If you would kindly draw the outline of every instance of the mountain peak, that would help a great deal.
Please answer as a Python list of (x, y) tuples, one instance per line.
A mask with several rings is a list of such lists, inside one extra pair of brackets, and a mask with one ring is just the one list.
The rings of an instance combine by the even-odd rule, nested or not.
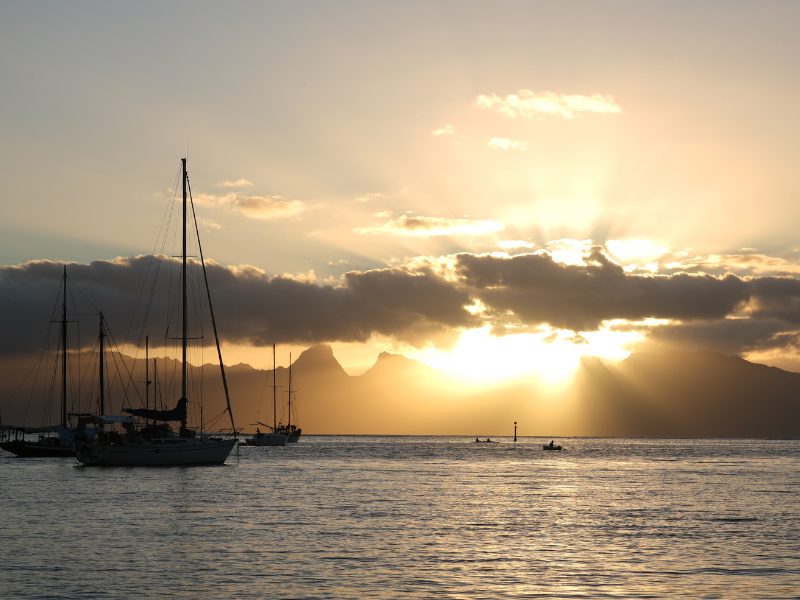
[(335, 357), (331, 346), (326, 344), (320, 344), (308, 348), (302, 352), (298, 358), (293, 362), (293, 368), (301, 370), (331, 370), (345, 374), (345, 372)]
[(318, 360), (322, 359), (326, 360), (335, 359), (332, 347), (326, 344), (317, 344), (304, 350), (296, 360), (298, 361), (303, 360)]
[(380, 353), (372, 367), (366, 371), (363, 375), (369, 378), (397, 376), (402, 376), (408, 378), (423, 378), (427, 381), (436, 376), (442, 376), (442, 374), (419, 362), (400, 354), (396, 354), (384, 351)]
[(403, 356), (398, 354), (394, 354), (386, 351), (381, 351), (376, 360), (376, 364), (381, 362), (390, 361), (404, 360), (406, 361), (411, 360)]

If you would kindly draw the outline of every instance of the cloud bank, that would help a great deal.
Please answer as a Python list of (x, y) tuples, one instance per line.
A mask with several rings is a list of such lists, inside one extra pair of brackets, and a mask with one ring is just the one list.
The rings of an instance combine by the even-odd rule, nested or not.
[[(453, 335), (463, 328), (549, 326), (580, 332), (596, 331), (609, 322), (645, 329), (655, 343), (712, 348), (733, 354), (755, 349), (800, 348), (796, 330), (800, 320), (800, 281), (791, 277), (719, 275), (681, 272), (662, 274), (628, 272), (610, 260), (603, 247), (593, 246), (579, 265), (560, 262), (544, 250), (513, 255), (461, 253), (435, 259), (410, 261), (406, 266), (347, 272), (335, 285), (323, 285), (310, 278), (270, 275), (251, 266), (227, 267), (211, 262), (207, 266), (220, 328), (225, 341), (261, 346), (273, 343), (358, 342), (377, 334), (416, 344)], [(152, 344), (176, 334), (177, 261), (166, 257), (141, 256), (67, 266), (77, 312), (88, 314), (102, 308), (118, 340), (137, 343), (149, 332)], [(39, 347), (55, 310), (62, 266), (47, 260), (0, 268), (0, 352), (31, 351)], [(144, 292), (155, 291), (150, 305)], [(140, 324), (147, 317), (147, 332)], [(95, 324), (83, 328), (93, 333)], [(207, 344), (212, 342), (206, 329)]]
[(629, 275), (618, 265), (611, 262), (599, 248), (594, 248), (585, 265), (568, 265), (554, 261), (550, 254), (524, 254), (511, 257), (465, 254), (457, 255), (457, 270), (462, 282), (472, 293), (497, 314), (511, 313), (522, 323), (530, 324), (545, 322), (558, 327), (576, 330), (595, 330), (604, 320), (619, 319), (637, 320), (652, 318), (688, 320), (721, 318), (731, 313), (749, 297), (747, 282), (735, 276), (717, 277), (682, 273), (666, 276)]
[[(227, 267), (211, 262), (206, 265), (220, 331), (226, 341), (259, 346), (285, 342), (310, 343), (321, 341), (366, 341), (371, 335), (389, 335), (415, 344), (457, 328), (476, 325), (475, 318), (463, 307), (470, 302), (466, 291), (456, 288), (429, 270), (409, 271), (398, 267), (347, 273), (338, 286), (323, 285), (284, 276), (270, 276), (253, 267)], [(72, 264), (67, 266), (70, 289), (70, 312), (90, 315), (101, 308), (118, 342), (141, 343), (146, 332), (154, 345), (179, 332), (177, 321), (179, 261), (167, 257), (141, 256), (85, 264)], [(39, 348), (49, 327), (61, 282), (62, 265), (48, 261), (36, 261), (17, 266), (0, 267), (0, 352), (34, 351)], [(191, 288), (202, 294), (202, 276), (195, 264)], [(84, 331), (95, 332), (97, 320), (89, 315)], [(214, 344), (207, 328), (204, 335), (207, 344)], [(86, 343), (94, 344), (91, 332)], [(209, 325), (204, 310), (200, 315)]]

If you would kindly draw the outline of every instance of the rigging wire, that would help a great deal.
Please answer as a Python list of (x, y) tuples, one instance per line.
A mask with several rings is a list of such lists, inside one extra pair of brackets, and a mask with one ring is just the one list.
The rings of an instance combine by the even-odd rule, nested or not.
[[(139, 359), (143, 340), (147, 334), (156, 289), (163, 262), (165, 258), (164, 252), (170, 226), (175, 207), (175, 200), (180, 173), (180, 169), (176, 174), (173, 184), (170, 199), (162, 214), (161, 222), (150, 255), (151, 260), (147, 264), (145, 274), (142, 280), (134, 307), (132, 311), (125, 338), (130, 340), (134, 322), (138, 320), (139, 308), (145, 295), (145, 289), (149, 284), (149, 290), (143, 311), (141, 323), (134, 345), (133, 359), (134, 367)], [(124, 396), (126, 400), (129, 396), (128, 392), (131, 386), (136, 390), (136, 394), (141, 401), (141, 395), (134, 383), (133, 374), (126, 385)]]
[(72, 302), (74, 321), (76, 328), (75, 342), (77, 365), (77, 369), (71, 360), (68, 364), (69, 378), (71, 385), (72, 412), (81, 413), (81, 379), (80, 375), (81, 371), (81, 359), (83, 352), (81, 340), (80, 322), (78, 307), (71, 289), (69, 297)]
[[(106, 328), (106, 335), (110, 342), (111, 348), (111, 356), (115, 366), (120, 383), (123, 388), (123, 399), (121, 407), (130, 406), (128, 402), (129, 399), (128, 392), (131, 386), (141, 404), (142, 398), (138, 386), (134, 385), (134, 376), (133, 369), (129, 367), (125, 360), (117, 342), (107, 322), (105, 322)], [(122, 374), (119, 369), (118, 361), (122, 364), (128, 377), (127, 382), (123, 384)], [(134, 365), (136, 359), (134, 358)]]
[(219, 361), (221, 374), (225, 395), (227, 411), (230, 417), (232, 431), (235, 436), (236, 428), (232, 411), (226, 375), (225, 373), (220, 344), (213, 308), (210, 289), (208, 282), (207, 274), (199, 234), (199, 230), (191, 190), (187, 174), (187, 184), (191, 206), (193, 219), (197, 236), (197, 240), (200, 259), (209, 305), (209, 309)]
[[(49, 358), (53, 354), (50, 350), (53, 346), (53, 322), (57, 312), (58, 302), (61, 297), (62, 280), (60, 280), (59, 292), (55, 297), (48, 322), (48, 325), (37, 358), (25, 373), (10, 395), (0, 405), (4, 409), (13, 400), (30, 379), (31, 384), (28, 390), (27, 399), (22, 417), (22, 426), (27, 425), (30, 412), (37, 392), (36, 387), (40, 377), (40, 373), (48, 371)], [(53, 398), (52, 391), (45, 394), (45, 403), (39, 407), (43, 409), (41, 422), (46, 422), (52, 409)], [(52, 377), (55, 377), (55, 370), (58, 362), (54, 361)]]

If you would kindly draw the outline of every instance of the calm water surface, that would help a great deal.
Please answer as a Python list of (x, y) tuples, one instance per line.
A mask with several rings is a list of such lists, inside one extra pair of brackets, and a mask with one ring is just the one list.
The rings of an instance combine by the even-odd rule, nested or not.
[(146, 469), (79, 469), (71, 459), (18, 459), (0, 451), (0, 596), (11, 598), (171, 597), (296, 598), (665, 598), (800, 598), (800, 441), (642, 440), (566, 439), (562, 453), (543, 452), (541, 439), (504, 440), (498, 444), (474, 444), (467, 438), (306, 437), (298, 444), (280, 448), (243, 448), (222, 467)]

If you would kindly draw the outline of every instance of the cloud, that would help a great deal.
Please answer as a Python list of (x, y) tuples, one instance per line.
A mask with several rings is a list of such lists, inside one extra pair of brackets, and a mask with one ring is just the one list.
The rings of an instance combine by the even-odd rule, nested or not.
[[(580, 332), (599, 331), (613, 323), (615, 329), (633, 328), (648, 335), (653, 344), (711, 349), (733, 354), (800, 346), (797, 326), (800, 322), (800, 281), (791, 277), (747, 277), (693, 273), (648, 274), (630, 273), (611, 261), (600, 246), (591, 246), (580, 264), (560, 262), (544, 250), (515, 255), (462, 253), (438, 257), (420, 257), (392, 267), (351, 271), (335, 281), (317, 282), (315, 273), (272, 275), (249, 265), (226, 267), (211, 261), (206, 265), (223, 340), (234, 343), (260, 345), (275, 343), (362, 342), (377, 334), (417, 345), (452, 334), (463, 328), (489, 326), (498, 331), (518, 331), (544, 325)], [(179, 261), (167, 257), (143, 256), (67, 266), (72, 294), (80, 306), (70, 306), (70, 314), (90, 315), (102, 308), (118, 342), (140, 343), (147, 332), (154, 346), (175, 335), (178, 323), (165, 317), (170, 306), (174, 314)], [(48, 260), (0, 268), (0, 353), (31, 351), (39, 348), (54, 318), (62, 266)], [(83, 344), (93, 344), (96, 325), (81, 315)], [(154, 289), (152, 304), (142, 293)], [(148, 307), (147, 329), (141, 326)], [(211, 344), (206, 324), (205, 342)], [(77, 339), (77, 326), (69, 338)]]
[(509, 151), (525, 151), (528, 147), (528, 141), (517, 140), (501, 137), (492, 137), (487, 144), (489, 148), (498, 150)]
[(448, 137), (454, 135), (455, 130), (452, 124), (447, 124), (442, 127), (436, 129), (431, 132), (431, 135), (437, 137)]
[(649, 332), (647, 347), (657, 349), (695, 349), (699, 348), (727, 355), (740, 355), (745, 353), (777, 348), (793, 348), (796, 353), (798, 346), (797, 332), (787, 328), (787, 323), (776, 319), (716, 319), (708, 321), (700, 321), (672, 324), (668, 326), (652, 328)]
[(535, 92), (524, 88), (515, 94), (511, 94), (501, 97), (495, 94), (478, 96), (475, 103), (477, 107), (497, 112), (511, 118), (521, 117), (530, 118), (543, 115), (560, 117), (566, 119), (572, 119), (582, 113), (597, 113), (616, 114), (621, 112), (621, 108), (617, 105), (612, 96), (595, 93), (590, 95), (570, 94), (560, 94), (548, 91), (542, 92)]
[(498, 315), (510, 314), (525, 324), (546, 322), (554, 326), (577, 330), (590, 330), (598, 328), (604, 320), (615, 319), (641, 320), (650, 317), (686, 320), (723, 318), (749, 299), (748, 283), (735, 276), (716, 277), (705, 275), (678, 274), (666, 276), (628, 274), (618, 265), (610, 261), (599, 247), (595, 247), (582, 266), (557, 263), (548, 253), (525, 254), (508, 257), (489, 255), (458, 254), (456, 268), (462, 282), (472, 290), (473, 294)]
[[(652, 345), (707, 349), (732, 354), (783, 348), (800, 349), (800, 336), (796, 330), (800, 320), (800, 280), (790, 277), (763, 277), (734, 275), (730, 271), (717, 274), (677, 272), (657, 275), (628, 272), (609, 259), (601, 246), (587, 246), (581, 262), (558, 260), (554, 253), (542, 251), (511, 256), (498, 254), (484, 255), (465, 253), (455, 255), (455, 261), (447, 265), (456, 275), (456, 282), (465, 287), (473, 298), (484, 306), (484, 315), (498, 330), (508, 323), (513, 327), (538, 325), (542, 323), (577, 331), (595, 331), (610, 323), (628, 324), (646, 332)], [(772, 258), (750, 252), (757, 264), (773, 264)], [(563, 240), (547, 245), (556, 249)], [(745, 264), (749, 261), (733, 261), (732, 264)], [(633, 245), (629, 250), (646, 250)], [(575, 241), (578, 247), (589, 241)]]
[(214, 187), (222, 188), (235, 189), (247, 187), (251, 187), (255, 184), (249, 180), (244, 178), (240, 178), (236, 180), (227, 180), (214, 184)]
[(767, 277), (751, 280), (750, 285), (753, 297), (753, 301), (750, 307), (750, 313), (753, 317), (777, 319), (794, 324), (800, 324), (800, 280), (788, 277)]
[(497, 243), (497, 246), (503, 250), (527, 249), (528, 250), (535, 248), (536, 244), (522, 240), (502, 240)]
[(368, 192), (357, 197), (353, 199), (354, 202), (363, 203), (369, 203), (381, 199), (383, 196), (383, 194), (378, 192)]
[[(323, 341), (366, 341), (371, 335), (384, 335), (412, 343), (421, 343), (455, 328), (476, 325), (478, 321), (464, 307), (471, 302), (467, 292), (457, 288), (429, 270), (410, 271), (401, 267), (349, 272), (337, 285), (318, 285), (308, 275), (296, 277), (270, 276), (253, 266), (227, 267), (208, 261), (207, 270), (222, 341), (262, 346), (274, 343), (311, 343)], [(179, 281), (179, 261), (168, 257), (141, 256), (67, 266), (70, 288), (80, 306), (70, 306), (70, 313), (91, 314), (102, 308), (117, 342), (142, 343), (145, 332), (150, 335), (151, 344), (168, 343), (178, 329), (175, 313), (176, 286)], [(49, 261), (39, 261), (0, 268), (0, 353), (32, 351), (40, 348), (51, 321), (62, 277), (62, 265)], [(81, 329), (84, 345), (93, 345), (96, 320), (81, 316)], [(207, 314), (204, 308), (206, 345), (212, 345)], [(193, 336), (203, 330), (193, 317)], [(191, 263), (193, 277), (201, 277), (196, 263)], [(142, 293), (151, 289), (153, 294), (151, 303)], [(76, 326), (69, 339), (76, 340)], [(196, 285), (202, 287), (201, 279), (193, 279)], [(140, 324), (147, 321), (146, 331)]]
[(770, 256), (754, 249), (742, 249), (736, 252), (713, 254), (690, 257), (684, 253), (674, 256), (666, 256), (662, 258), (660, 268), (669, 271), (676, 271), (718, 273), (732, 272), (751, 275), (773, 275), (777, 276), (800, 275), (800, 267), (798, 263), (796, 250), (788, 257)]
[(405, 215), (398, 218), (379, 225), (365, 228), (358, 228), (356, 232), (365, 234), (376, 233), (388, 233), (407, 236), (420, 237), (453, 236), (458, 235), (484, 235), (494, 233), (503, 229), (503, 224), (493, 220), (480, 220), (465, 218), (448, 218)]
[(221, 195), (204, 193), (193, 196), (194, 202), (199, 205), (217, 207), (227, 207), (251, 219), (266, 220), (280, 220), (295, 217), (305, 210), (305, 204), (296, 200), (289, 200), (276, 196), (268, 196), (246, 195), (236, 192)]
[(242, 196), (237, 198), (235, 205), (236, 209), (249, 218), (265, 220), (279, 220), (293, 217), (301, 213), (305, 206), (299, 201), (286, 200), (278, 197), (248, 196)]
[(204, 218), (198, 218), (198, 225), (205, 230), (222, 230), (222, 225), (210, 219)]

